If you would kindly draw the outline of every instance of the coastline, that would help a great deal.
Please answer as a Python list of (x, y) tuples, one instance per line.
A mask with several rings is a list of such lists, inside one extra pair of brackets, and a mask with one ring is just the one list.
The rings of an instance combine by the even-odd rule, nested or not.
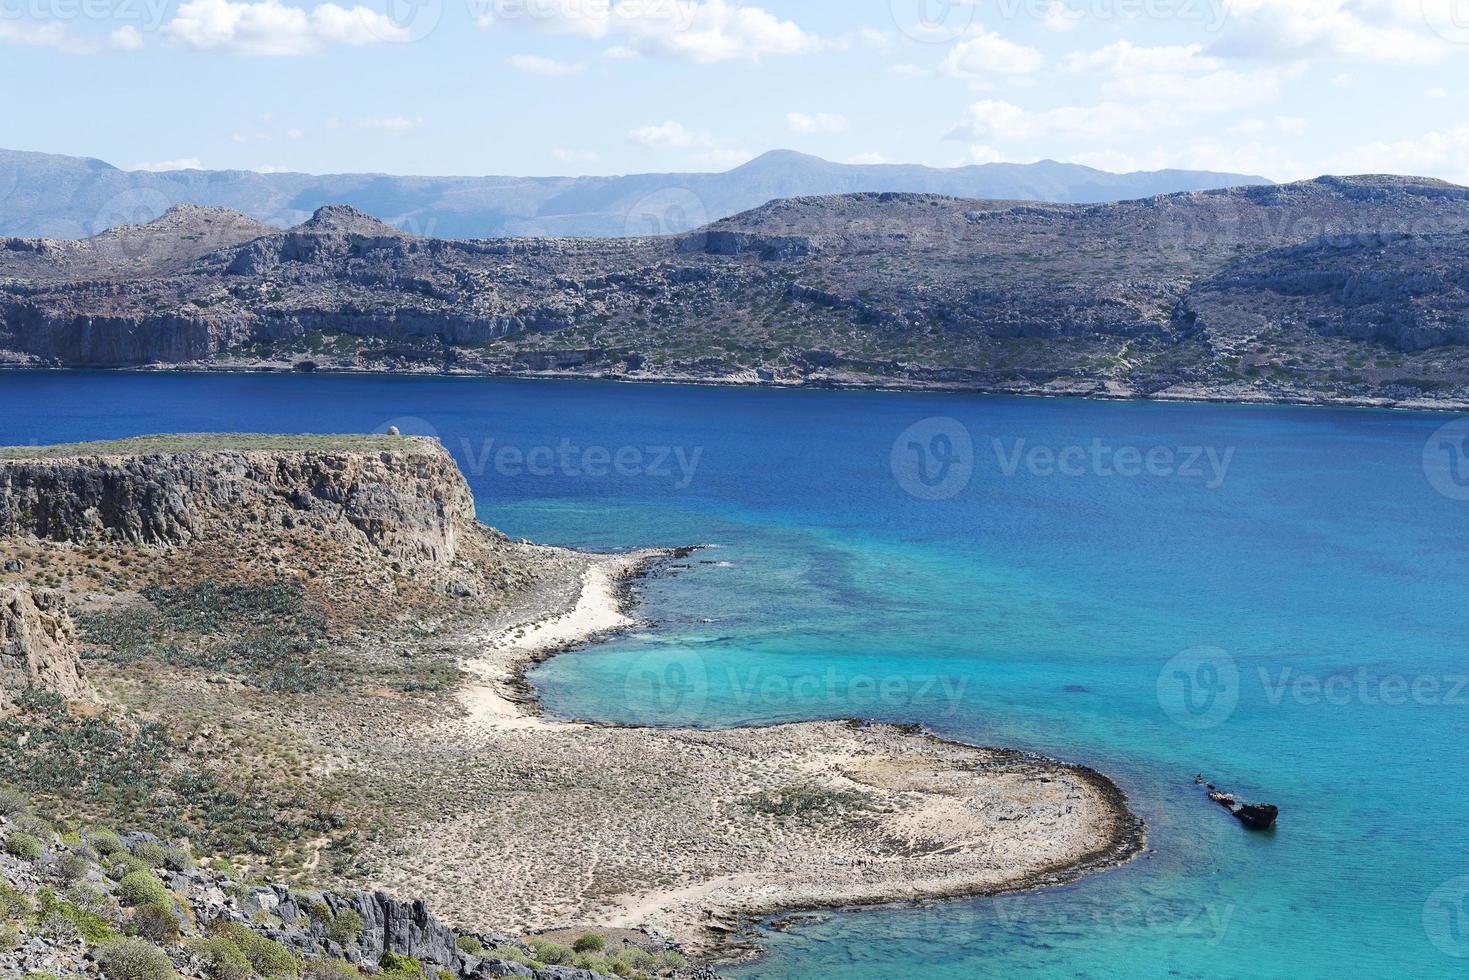
[[(1086, 836), (1050, 859), (966, 865), (962, 861), (928, 868), (924, 855), (905, 854), (887, 859), (853, 853), (846, 874), (774, 881), (770, 870), (712, 874), (673, 886), (621, 895), (581, 925), (622, 929), (651, 928), (674, 939), (703, 961), (717, 963), (745, 962), (763, 955), (756, 928), (771, 917), (824, 909), (915, 905), (1054, 887), (1128, 862), (1144, 850), (1147, 832), (1116, 783), (1094, 769), (1015, 750), (985, 748), (939, 737), (918, 726), (880, 725), (857, 719), (706, 730), (651, 728), (603, 722), (547, 718), (527, 674), (536, 664), (637, 625), (633, 583), (659, 564), (685, 556), (695, 549), (649, 549), (622, 555), (585, 555), (575, 598), (532, 619), (472, 636), (468, 644), (488, 651), (465, 666), (475, 680), (457, 694), (465, 716), (448, 726), (461, 739), (476, 733), (518, 738), (575, 738), (592, 732), (602, 737), (734, 743), (743, 755), (773, 741), (812, 749), (812, 773), (830, 768), (829, 749), (862, 780), (863, 757), (874, 752), (914, 753), (927, 764), (952, 764), (972, 780), (974, 770), (992, 767), (1019, 774), (1022, 800), (1035, 803), (1034, 786), (1068, 785), (1064, 812), (1085, 811), (1088, 817), (1056, 833)], [(946, 832), (964, 840), (970, 813), (943, 796), (960, 793), (951, 780), (940, 788), (906, 776), (899, 781), (904, 794), (940, 796), (940, 819), (923, 822), (924, 847), (942, 854), (959, 846), (941, 837)], [(1015, 831), (1020, 841), (987, 839), (987, 846), (1029, 855), (1040, 825), (1054, 827), (1060, 809)], [(984, 806), (1016, 806), (1016, 799), (984, 799)], [(993, 835), (1001, 825), (984, 824), (984, 833)], [(1027, 824), (1010, 811), (1004, 820)], [(556, 929), (573, 923), (556, 921), (545, 928)], [(894, 776), (874, 769), (864, 775)]]
[(824, 377), (800, 382), (758, 379), (752, 371), (724, 377), (685, 375), (631, 375), (612, 372), (586, 373), (554, 371), (404, 369), (386, 370), (322, 366), (305, 373), (284, 362), (250, 364), (185, 363), (124, 366), (56, 366), (16, 363), (0, 363), (0, 371), (81, 372), (212, 374), (298, 374), (391, 377), (604, 382), (608, 383), (775, 390), (852, 391), (958, 394), (1126, 402), (1355, 409), (1443, 413), (1469, 412), (1469, 399), (1404, 399), (1357, 395), (1334, 397), (1302, 393), (1180, 388), (1143, 393), (1101, 380), (1045, 384), (994, 384)]

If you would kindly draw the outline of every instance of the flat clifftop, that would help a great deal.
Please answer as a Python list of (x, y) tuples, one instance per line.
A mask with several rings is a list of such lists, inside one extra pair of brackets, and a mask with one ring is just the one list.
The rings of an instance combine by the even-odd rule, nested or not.
[(103, 542), (170, 547), (212, 540), (226, 547), (243, 547), (288, 531), (295, 537), (331, 541), (336, 551), (443, 569), (454, 563), (462, 536), (486, 531), (475, 524), (473, 497), (453, 458), (437, 441), (421, 437), (234, 434), (164, 434), (117, 441), (0, 449), (0, 534), (79, 543)]
[(444, 452), (437, 442), (427, 437), (347, 434), (180, 433), (148, 435), (114, 440), (100, 440), (76, 443), (26, 446), (0, 446), (0, 460), (49, 460), (104, 456), (133, 456), (228, 452), (305, 453), (383, 453), (439, 455)]

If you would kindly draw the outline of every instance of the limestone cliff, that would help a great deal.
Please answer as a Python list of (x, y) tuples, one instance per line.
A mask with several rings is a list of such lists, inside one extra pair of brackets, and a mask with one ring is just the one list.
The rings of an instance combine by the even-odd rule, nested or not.
[(85, 675), (79, 655), (75, 631), (62, 594), (52, 590), (33, 589), (23, 586), (0, 588), (0, 711), (11, 707), (16, 693), (27, 688), (36, 688), (60, 695), (68, 700), (90, 700), (95, 696)]
[(0, 536), (23, 535), (59, 542), (104, 542), (169, 548), (205, 539), (258, 538), (264, 528), (318, 533), (349, 549), (370, 552), (410, 565), (447, 567), (454, 561), (462, 533), (474, 522), (472, 494), (449, 453), (434, 439), (389, 436), (320, 436), (179, 435), (70, 446), (0, 450)]

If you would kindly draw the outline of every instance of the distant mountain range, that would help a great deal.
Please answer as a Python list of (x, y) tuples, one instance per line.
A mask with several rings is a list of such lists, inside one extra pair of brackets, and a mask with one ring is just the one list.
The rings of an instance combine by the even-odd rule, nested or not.
[(430, 177), (365, 174), (318, 175), (243, 171), (125, 171), (97, 159), (0, 150), (0, 235), (84, 239), (116, 225), (146, 223), (177, 203), (227, 207), (279, 228), (299, 224), (324, 204), (347, 204), (402, 229), (435, 237), (570, 236), (622, 237), (681, 233), (779, 198), (867, 192), (923, 192), (957, 197), (1064, 203), (1088, 203), (1145, 198), (1165, 193), (1272, 183), (1260, 176), (1200, 171), (1169, 170), (1115, 174), (1079, 165), (1045, 161), (1029, 164), (996, 163), (945, 169), (913, 165), (848, 165), (790, 151), (772, 151), (726, 173), (674, 173), (595, 177)]
[(1071, 204), (977, 201), (930, 194), (868, 193), (778, 200), (687, 233), (661, 237), (449, 240), (406, 233), (346, 205), (323, 206), (307, 221), (284, 231), (228, 209), (181, 204), (148, 224), (117, 227), (83, 242), (0, 237), (0, 366), (187, 366), (195, 368), (442, 372), (801, 385), (891, 385), (1127, 397), (1259, 399), (1469, 407), (1469, 189), (1422, 178), (1369, 176), (1174, 194), (1121, 203)]

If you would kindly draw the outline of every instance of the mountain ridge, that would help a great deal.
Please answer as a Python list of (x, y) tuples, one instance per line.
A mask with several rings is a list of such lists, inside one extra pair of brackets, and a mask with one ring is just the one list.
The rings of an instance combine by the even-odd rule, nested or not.
[(233, 170), (126, 171), (99, 159), (0, 149), (0, 235), (80, 239), (119, 224), (141, 224), (180, 203), (231, 207), (277, 228), (297, 225), (324, 204), (350, 204), (369, 215), (414, 233), (445, 238), (518, 237), (623, 237), (684, 232), (776, 198), (862, 191), (946, 192), (961, 197), (1096, 202), (1217, 186), (1270, 183), (1253, 175), (1174, 170), (1114, 174), (1081, 165), (1046, 160), (1030, 164), (992, 163), (945, 169), (913, 164), (842, 164), (790, 150), (772, 150), (724, 173), (675, 172), (576, 177), (453, 176), (275, 173)]

